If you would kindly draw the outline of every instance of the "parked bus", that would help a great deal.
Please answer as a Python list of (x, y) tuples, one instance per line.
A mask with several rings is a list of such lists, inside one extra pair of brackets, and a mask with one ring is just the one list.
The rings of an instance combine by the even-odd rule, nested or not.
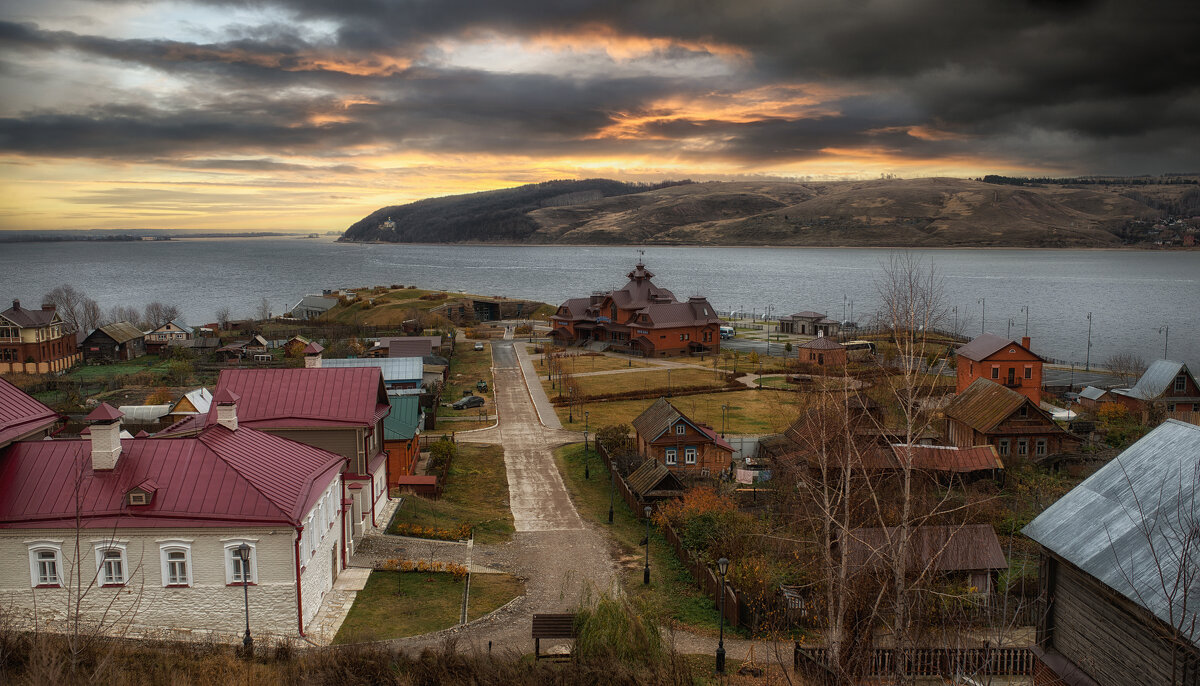
[(720, 326), (720, 337), (723, 339), (732, 339), (735, 335), (735, 331), (734, 327), (728, 326)]
[(860, 360), (868, 358), (875, 354), (876, 348), (874, 343), (866, 340), (853, 340), (842, 344), (847, 353), (848, 359), (855, 360)]

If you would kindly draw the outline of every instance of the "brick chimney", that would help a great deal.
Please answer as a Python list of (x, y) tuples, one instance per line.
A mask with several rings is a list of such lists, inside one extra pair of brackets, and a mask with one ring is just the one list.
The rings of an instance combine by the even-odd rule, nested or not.
[(20, 311), (21, 308), (19, 299), (14, 298), (12, 302), (12, 309), (15, 311)]
[(304, 350), (305, 358), (305, 368), (322, 368), (322, 358), (323, 346), (312, 341)]
[(216, 406), (217, 418), (217, 423), (222, 426), (232, 431), (238, 430), (237, 405), (237, 401), (241, 398), (237, 394), (232, 392), (227, 389), (223, 389), (214, 397), (213, 402)]
[(1030, 349), (1030, 337), (1026, 336), (1021, 338), (1021, 345), (1027, 349)]
[(42, 311), (49, 311), (51, 312), (56, 311), (57, 306), (52, 301), (48, 303), (43, 303), (41, 307)]
[(93, 471), (112, 471), (118, 462), (122, 449), (120, 441), (121, 419), (124, 414), (107, 403), (103, 403), (84, 418), (91, 423), (89, 428), (91, 448), (92, 465)]

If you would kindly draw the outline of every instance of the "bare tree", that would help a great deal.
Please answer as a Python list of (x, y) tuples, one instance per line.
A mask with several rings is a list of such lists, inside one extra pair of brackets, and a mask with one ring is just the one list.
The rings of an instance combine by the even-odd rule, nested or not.
[(271, 311), (269, 301), (263, 296), (258, 305), (256, 311), (256, 318), (259, 322), (269, 320), (271, 317)]
[(141, 323), (142, 313), (138, 308), (126, 305), (117, 305), (110, 309), (104, 323), (106, 324), (125, 321), (140, 327)]
[(143, 321), (147, 329), (154, 330), (167, 323), (180, 317), (180, 310), (178, 306), (165, 304), (159, 301), (155, 301), (148, 304), (145, 308)]
[(1125, 352), (1112, 355), (1105, 360), (1104, 366), (1119, 377), (1124, 384), (1132, 385), (1146, 372), (1147, 365), (1142, 358), (1132, 353)]
[(222, 306), (217, 310), (215, 315), (219, 328), (223, 330), (228, 328), (228, 325), (231, 318), (231, 309), (227, 306)]
[(80, 309), (79, 331), (89, 332), (100, 326), (104, 319), (104, 313), (98, 302), (91, 298), (85, 298)]
[(82, 312), (87, 296), (81, 291), (69, 284), (62, 284), (43, 295), (43, 302), (54, 304), (60, 317), (70, 327), (76, 331), (90, 331), (90, 328), (85, 327), (82, 321)]

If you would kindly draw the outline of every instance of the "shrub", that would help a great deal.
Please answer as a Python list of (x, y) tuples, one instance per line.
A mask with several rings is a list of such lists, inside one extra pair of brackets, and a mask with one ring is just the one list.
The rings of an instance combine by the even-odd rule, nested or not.
[(444, 436), (430, 446), (430, 450), (429, 471), (436, 472), (440, 471), (453, 461), (457, 454), (457, 446)]
[(605, 664), (620, 663), (632, 666), (645, 666), (661, 664), (668, 653), (655, 622), (635, 609), (626, 597), (613, 598), (603, 594), (593, 604), (584, 606), (576, 613), (575, 626), (577, 635), (575, 648), (578, 657), (581, 661)]

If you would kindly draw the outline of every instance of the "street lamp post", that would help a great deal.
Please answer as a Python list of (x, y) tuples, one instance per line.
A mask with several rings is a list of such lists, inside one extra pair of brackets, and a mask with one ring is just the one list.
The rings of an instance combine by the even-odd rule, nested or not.
[(644, 574), (643, 583), (647, 586), (650, 582), (650, 569), (648, 552), (649, 548), (650, 524), (650, 518), (652, 511), (651, 506), (647, 505), (644, 510), (646, 521), (645, 557)]
[(1159, 333), (1164, 334), (1164, 350), (1163, 359), (1168, 359), (1168, 351), (1169, 329), (1169, 325), (1165, 325), (1159, 328)]
[(1011, 328), (1015, 322), (1010, 316), (1007, 323), (1007, 331), (1006, 336), (1011, 342)]
[(721, 437), (725, 439), (726, 427), (727, 405), (723, 404), (722, 407), (722, 422)]
[(610, 454), (608, 467), (610, 474), (610, 505), (608, 513), (608, 523), (611, 524), (614, 522), (614, 504), (615, 482), (615, 463), (614, 465)]
[(953, 332), (955, 336), (959, 336), (958, 323), (958, 317), (957, 306), (954, 306), (952, 309), (954, 317), (954, 330)]
[(588, 424), (588, 419), (589, 411), (585, 411), (585, 428), (584, 432), (585, 444), (585, 480), (590, 480), (590, 458), (589, 443), (588, 439), (589, 435)]
[(1088, 332), (1087, 345), (1085, 359), (1085, 371), (1090, 371), (1090, 350), (1092, 346), (1090, 338), (1091, 339), (1093, 315), (1090, 311), (1087, 315), (1088, 325)]
[(241, 574), (243, 583), (244, 595), (245, 621), (245, 632), (243, 640), (243, 644), (246, 658), (253, 657), (253, 639), (250, 632), (248, 605), (248, 581), (250, 573), (250, 546), (246, 543), (242, 543), (238, 546), (237, 550), (241, 563)]
[(981, 333), (984, 333), (986, 330), (986, 298), (981, 298), (978, 302), (981, 306)]
[(1025, 315), (1025, 331), (1024, 336), (1027, 337), (1029, 336), (1029, 305), (1021, 306), (1021, 310)]
[(725, 595), (725, 583), (729, 560), (723, 557), (718, 560), (718, 567), (721, 577), (721, 592), (718, 602), (720, 613), (719, 643), (716, 652), (716, 672), (723, 675), (725, 671), (725, 650), (723, 646), (723, 638)]

